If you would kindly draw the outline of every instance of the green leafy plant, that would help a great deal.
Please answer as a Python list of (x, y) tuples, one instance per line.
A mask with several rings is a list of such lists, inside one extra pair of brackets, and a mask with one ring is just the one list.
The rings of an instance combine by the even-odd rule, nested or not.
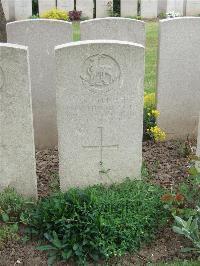
[(175, 216), (174, 217), (177, 225), (173, 227), (174, 232), (179, 233), (177, 234), (183, 235), (187, 238), (192, 242), (194, 247), (192, 248), (185, 248), (181, 250), (184, 252), (194, 252), (200, 254), (200, 210), (198, 207), (198, 212), (196, 216), (192, 216), (187, 220), (182, 219), (181, 217)]
[(167, 17), (166, 13), (165, 12), (161, 12), (158, 14), (158, 18), (161, 19), (166, 19)]
[(89, 260), (97, 261), (99, 259), (107, 259), (113, 256), (121, 256), (126, 252), (130, 252), (139, 249), (142, 243), (148, 243), (153, 239), (159, 227), (166, 223), (168, 218), (168, 211), (163, 208), (163, 203), (159, 200), (163, 192), (160, 187), (139, 181), (133, 181), (127, 180), (121, 184), (115, 184), (109, 187), (101, 186), (102, 185), (81, 189), (72, 189), (65, 193), (60, 193), (41, 200), (38, 203), (27, 215), (27, 222), (31, 234), (47, 241), (47, 244), (38, 248), (49, 252), (49, 265), (57, 260), (62, 260), (66, 261), (72, 258), (79, 264), (84, 264)]
[(19, 240), (19, 236), (17, 232), (18, 232), (18, 226), (19, 225), (15, 224), (10, 225), (0, 224), (0, 250), (4, 248), (5, 244), (9, 241), (17, 241)]
[(20, 222), (21, 217), (23, 213), (28, 207), (31, 203), (32, 204), (31, 200), (29, 201), (26, 200), (28, 199), (24, 199), (22, 195), (20, 195), (12, 188), (7, 188), (2, 192), (0, 194), (0, 220), (6, 223), (13, 223)]

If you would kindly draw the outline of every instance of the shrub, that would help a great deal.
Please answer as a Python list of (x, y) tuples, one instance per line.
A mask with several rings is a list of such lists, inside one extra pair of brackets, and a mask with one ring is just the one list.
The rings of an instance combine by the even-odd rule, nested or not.
[(5, 244), (9, 241), (15, 241), (19, 240), (19, 236), (17, 232), (18, 232), (18, 226), (15, 224), (11, 225), (7, 225), (3, 224), (5, 225), (0, 225), (0, 250), (3, 249)]
[(59, 10), (59, 9), (54, 8), (50, 10), (45, 12), (41, 15), (41, 18), (51, 19), (62, 20), (67, 21), (69, 18), (68, 12), (63, 10)]
[(158, 18), (161, 19), (166, 19), (167, 17), (166, 13), (165, 12), (161, 12), (158, 14)]
[(82, 11), (72, 10), (74, 11), (70, 11), (69, 14), (69, 20), (72, 21), (79, 21), (81, 19)]
[(29, 203), (22, 197), (24, 196), (19, 195), (14, 189), (10, 188), (6, 188), (3, 192), (0, 193), (0, 220), (2, 220), (4, 222), (13, 222), (11, 223), (19, 222), (21, 217), (22, 213), (26, 210)]
[(142, 243), (150, 242), (154, 237), (156, 232), (160, 226), (166, 223), (168, 215), (168, 211), (163, 208), (163, 204), (160, 200), (163, 191), (160, 187), (139, 181), (131, 181), (127, 180), (121, 184), (115, 184), (109, 187), (98, 186), (90, 187), (86, 189), (72, 189), (65, 193), (61, 193), (39, 201), (27, 219), (32, 234), (44, 238), (48, 241), (48, 245), (40, 247), (40, 250), (49, 250), (49, 264), (56, 260), (62, 260), (66, 261), (71, 258), (75, 259), (78, 263), (83, 264), (89, 259), (96, 260), (101, 258), (106, 259), (113, 256), (120, 256), (128, 251), (133, 251), (139, 248)]

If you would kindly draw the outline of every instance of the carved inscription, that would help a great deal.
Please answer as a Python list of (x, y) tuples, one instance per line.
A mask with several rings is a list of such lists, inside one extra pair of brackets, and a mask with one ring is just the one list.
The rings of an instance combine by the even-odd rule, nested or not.
[(0, 68), (0, 89), (3, 87), (5, 79), (4, 74), (4, 73), (1, 67)]
[(94, 93), (99, 92), (107, 92), (115, 88), (116, 87), (120, 87), (121, 72), (120, 67), (116, 60), (109, 56), (104, 54), (96, 54), (98, 55), (94, 55), (87, 58), (82, 65), (81, 71), (81, 77), (84, 87)]
[(118, 144), (110, 145), (104, 145), (103, 142), (103, 127), (98, 127), (98, 128), (100, 131), (100, 140), (99, 145), (93, 145), (87, 146), (83, 146), (83, 148), (93, 149), (97, 149), (96, 148), (100, 150), (100, 163), (104, 162), (103, 161), (103, 150), (107, 148), (111, 148), (118, 149), (119, 147), (119, 145)]

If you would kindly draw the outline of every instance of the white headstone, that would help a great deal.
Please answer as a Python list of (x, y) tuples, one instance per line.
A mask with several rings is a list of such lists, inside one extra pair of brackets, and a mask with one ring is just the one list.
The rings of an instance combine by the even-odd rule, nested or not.
[(9, 4), (8, 0), (1, 0), (2, 5), (5, 17), (7, 21), (10, 19), (9, 10)]
[(121, 0), (121, 15), (122, 17), (137, 16), (137, 10), (138, 4), (138, 0)]
[(26, 196), (30, 196), (37, 197), (37, 183), (36, 172), (35, 155), (33, 135), (32, 110), (31, 101), (30, 75), (29, 70), (27, 48), (22, 46), (6, 44), (0, 44), (0, 163), (0, 191), (9, 186), (15, 188), (20, 193)]
[(186, 15), (189, 16), (196, 16), (200, 15), (200, 1), (198, 0), (187, 0), (186, 9)]
[(141, 0), (141, 17), (144, 18), (156, 18), (158, 14), (157, 11), (158, 13), (158, 0)]
[(173, 12), (178, 13), (180, 13), (178, 14), (183, 15), (184, 0), (167, 0), (167, 13), (175, 11)]
[(51, 10), (51, 9), (56, 7), (56, 0), (38, 0), (39, 9), (39, 13), (40, 15), (47, 11)]
[(9, 19), (10, 21), (15, 20), (15, 0), (8, 0), (9, 6)]
[(167, 10), (167, 1), (169, 0), (158, 0), (158, 16), (161, 12), (162, 13), (166, 14)]
[(142, 160), (143, 108), (143, 88), (144, 66), (144, 47), (140, 45), (121, 41), (98, 40), (96, 41), (87, 41), (68, 44), (57, 47), (55, 51), (56, 56), (57, 76), (57, 115), (59, 138), (59, 157), (61, 189), (64, 190), (74, 186), (86, 186), (98, 183), (106, 183), (122, 181), (125, 177), (136, 178), (140, 178)]
[(196, 134), (197, 119), (200, 109), (200, 89), (199, 91), (200, 78), (200, 18), (184, 17), (186, 18), (179, 18), (164, 20), (160, 21), (159, 53), (158, 72), (157, 103), (157, 107), (160, 112), (160, 115), (158, 120), (159, 126), (167, 133), (168, 138), (185, 137), (189, 134), (190, 136)]
[(114, 1), (110, 0), (112, 1), (104, 0), (100, 0), (96, 1), (96, 16), (97, 18), (106, 17), (109, 15), (108, 10), (109, 9), (108, 6), (108, 2), (112, 2), (111, 3)]
[(7, 23), (7, 32), (8, 42), (26, 45), (29, 47), (30, 60), (31, 80), (32, 92), (34, 121), (35, 139), (35, 143), (38, 148), (54, 147), (57, 143), (56, 109), (55, 74), (55, 68), (54, 47), (59, 44), (70, 42), (72, 39), (72, 27), (71, 23), (57, 20), (39, 19), (32, 20), (28, 20), (19, 22)]
[(76, 0), (76, 7), (77, 11), (82, 11), (82, 17), (84, 17), (93, 18), (93, 9), (94, 7), (93, 0)]
[(73, 10), (74, 8), (74, 0), (57, 0), (57, 8), (60, 9), (68, 11), (68, 12)]
[(113, 18), (109, 17), (109, 18), (94, 19), (82, 22), (81, 22), (80, 26), (81, 28), (81, 40), (91, 40), (102, 39), (115, 40), (128, 41), (138, 43), (144, 45), (145, 45), (145, 23), (141, 21), (133, 19), (123, 18)]
[(18, 20), (23, 20), (29, 18), (31, 15), (32, 17), (32, 0), (15, 0), (15, 19)]

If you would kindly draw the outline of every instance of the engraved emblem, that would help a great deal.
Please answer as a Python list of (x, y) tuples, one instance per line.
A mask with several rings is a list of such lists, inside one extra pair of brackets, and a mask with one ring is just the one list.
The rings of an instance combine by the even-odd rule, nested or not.
[(2, 69), (0, 66), (0, 89), (3, 87), (4, 83), (4, 74)]
[(84, 86), (85, 87), (92, 92), (107, 92), (115, 88), (120, 86), (121, 72), (120, 67), (116, 60), (109, 56), (104, 54), (98, 54), (96, 55), (90, 56), (90, 57), (86, 59), (82, 65), (82, 72), (81, 76), (82, 82)]

